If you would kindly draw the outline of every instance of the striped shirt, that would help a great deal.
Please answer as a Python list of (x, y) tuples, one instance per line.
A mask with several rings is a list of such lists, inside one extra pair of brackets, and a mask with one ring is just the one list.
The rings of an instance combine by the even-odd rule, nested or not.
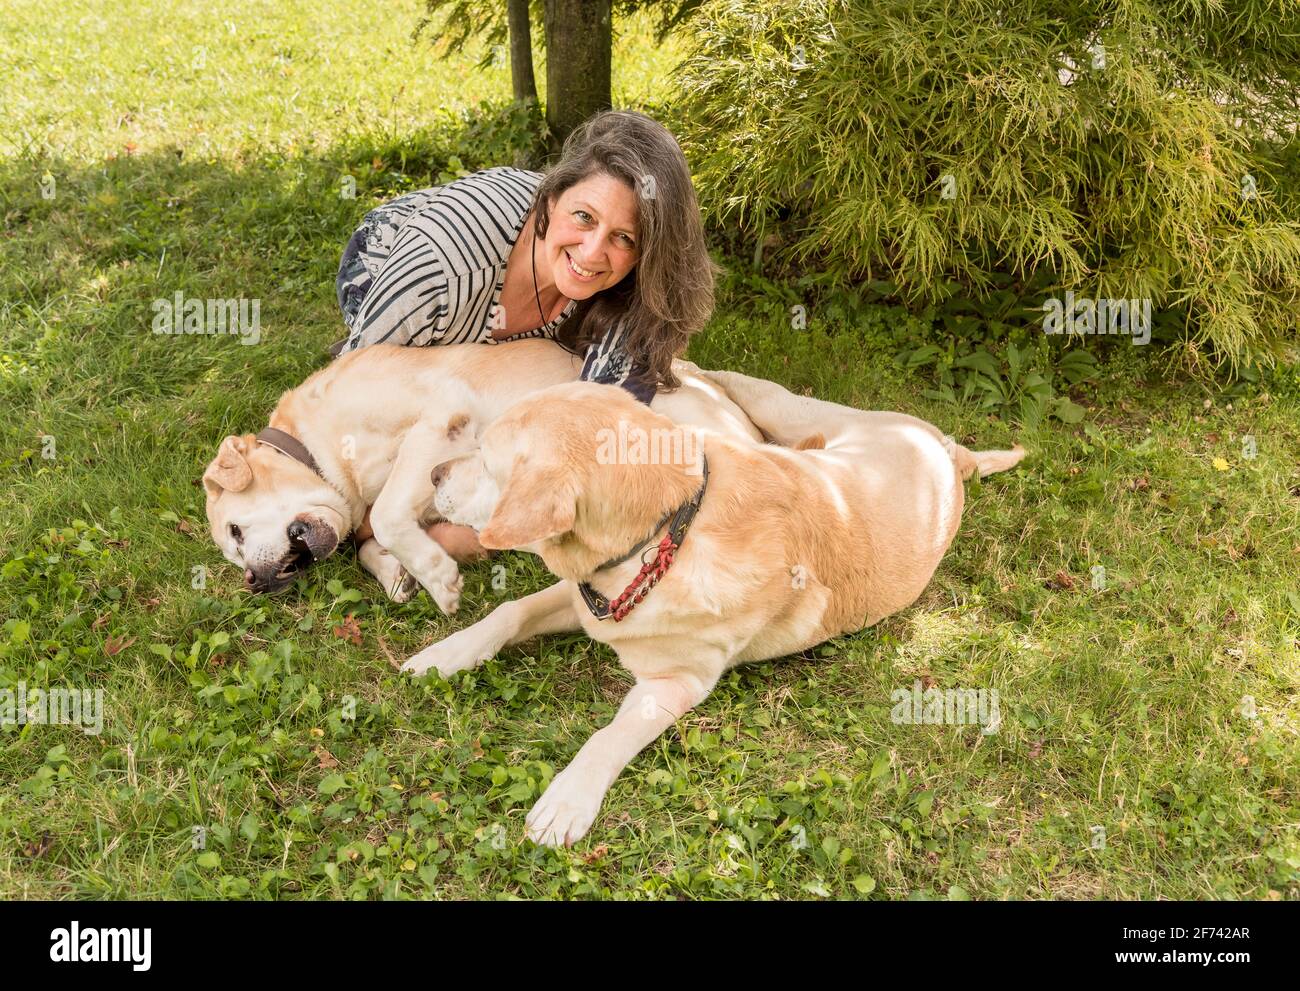
[[(491, 336), (504, 325), (500, 304), (507, 262), (530, 211), (542, 174), (508, 167), (494, 167), (441, 186), (409, 193), (368, 213), (344, 255), (339, 274), (339, 300), (361, 298), (358, 306), (343, 305), (350, 336), (336, 347), (337, 354), (378, 343), (420, 346), (463, 343), (496, 344), (535, 337), (553, 338), (578, 305), (572, 299), (554, 320), (501, 341)], [(581, 379), (623, 386), (647, 404), (655, 393), (654, 385), (624, 349), (624, 329), (621, 323), (586, 350)]]

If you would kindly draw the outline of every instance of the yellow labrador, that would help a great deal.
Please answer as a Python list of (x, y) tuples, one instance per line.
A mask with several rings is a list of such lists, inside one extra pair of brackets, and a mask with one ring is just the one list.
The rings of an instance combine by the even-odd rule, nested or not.
[[(527, 836), (546, 845), (570, 844), (588, 832), (610, 784), (635, 755), (707, 695), (722, 674), (733, 665), (800, 652), (836, 635), (862, 629), (911, 604), (925, 587), (959, 527), (966, 477), (1009, 469), (1024, 451), (969, 451), (924, 421), (898, 413), (868, 412), (792, 394), (776, 384), (728, 372), (699, 372), (740, 407), (774, 444), (739, 443), (720, 434), (700, 435), (698, 449), (681, 428), (612, 387), (576, 382), (541, 390), (517, 404), (482, 433), (480, 449), (437, 467), (435, 505), (443, 518), (477, 527), (483, 547), (532, 549), (562, 581), (546, 590), (499, 607), (486, 618), (415, 655), (403, 668), (417, 675), (433, 667), (445, 675), (477, 665), (504, 647), (543, 634), (580, 629), (610, 646), (637, 681), (611, 723), (593, 735), (553, 781), (527, 817)], [(698, 457), (645, 458), (654, 451), (697, 451)], [(659, 446), (638, 442), (657, 435)]]
[[(288, 586), (303, 567), (332, 553), (348, 535), (359, 536), (358, 557), (396, 602), (410, 598), (418, 581), (446, 614), (456, 611), (462, 585), (456, 562), (426, 528), (435, 518), (430, 469), (477, 441), (466, 425), (491, 422), (520, 398), (545, 387), (578, 379), (580, 360), (549, 341), (527, 340), (490, 347), (474, 344), (418, 348), (377, 345), (346, 354), (283, 395), (262, 433), (226, 437), (203, 476), (211, 535), (226, 559), (242, 569), (248, 588), (272, 593)], [(655, 397), (654, 406), (673, 418), (742, 438), (762, 439), (740, 410), (685, 362), (681, 366), (682, 389)]]

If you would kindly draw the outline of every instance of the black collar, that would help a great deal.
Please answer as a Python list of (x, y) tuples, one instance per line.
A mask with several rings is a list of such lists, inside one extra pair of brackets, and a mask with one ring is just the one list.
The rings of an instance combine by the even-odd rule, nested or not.
[[(642, 553), (642, 569), (622, 594), (611, 601), (586, 581), (580, 582), (578, 586), (584, 601), (594, 617), (601, 620), (611, 618), (619, 622), (633, 606), (643, 598), (672, 563), (675, 552), (682, 542), (701, 505), (708, 484), (709, 470), (707, 457), (701, 451), (702, 484), (694, 496), (675, 510), (661, 519), (647, 537), (625, 554), (602, 563), (594, 570), (601, 571), (625, 562), (638, 553)], [(658, 545), (655, 559), (645, 562), (644, 552), (666, 522), (669, 530)]]

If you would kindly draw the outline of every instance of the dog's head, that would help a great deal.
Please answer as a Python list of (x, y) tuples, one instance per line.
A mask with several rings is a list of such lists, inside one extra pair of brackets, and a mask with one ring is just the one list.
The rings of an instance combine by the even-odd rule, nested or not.
[(246, 587), (259, 592), (277, 592), (290, 585), (298, 571), (332, 553), (351, 527), (350, 509), (343, 497), (309, 467), (267, 446), (257, 444), (254, 435), (227, 436), (203, 474), (207, 511), (212, 537), (227, 560), (243, 569)]
[[(693, 458), (679, 457), (692, 443), (680, 444), (685, 432), (616, 386), (580, 382), (549, 387), (518, 402), (482, 432), (478, 450), (435, 467), (432, 474), (435, 508), (447, 520), (477, 528), (481, 544), (487, 549), (527, 549), (540, 554), (553, 573), (568, 578), (585, 577), (601, 562), (621, 553), (667, 510), (688, 498), (699, 486), (698, 445)], [(644, 440), (651, 438), (668, 457), (648, 456)]]

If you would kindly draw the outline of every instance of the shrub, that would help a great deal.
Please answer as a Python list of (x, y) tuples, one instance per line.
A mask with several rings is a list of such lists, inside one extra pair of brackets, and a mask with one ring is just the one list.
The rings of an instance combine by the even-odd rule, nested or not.
[(1296, 219), (1297, 140), (1300, 8), (1283, 0), (1189, 0), (1173, 4), (959, 0), (813, 0), (789, 6), (751, 0), (722, 0), (706, 5), (696, 19), (697, 42), (680, 70), (679, 131), (712, 226), (751, 245), (774, 246), (780, 264), (818, 269), (823, 284), (846, 286), (868, 279), (887, 279), (903, 299), (935, 301), (956, 286), (980, 298), (992, 289), (994, 272), (1090, 298), (1141, 298), (1186, 315), (1177, 355), (1186, 364), (1271, 360), (1294, 342), (1300, 281), (1300, 226)]

